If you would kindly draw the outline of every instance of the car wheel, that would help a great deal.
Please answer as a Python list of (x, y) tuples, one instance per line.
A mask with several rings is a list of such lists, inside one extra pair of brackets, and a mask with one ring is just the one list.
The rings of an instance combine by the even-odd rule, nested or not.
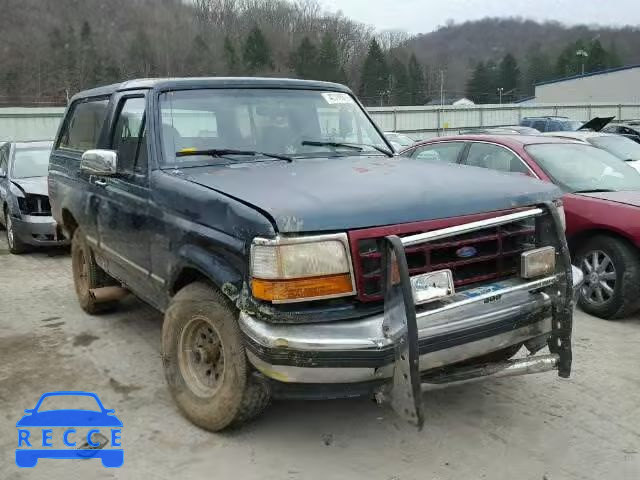
[(96, 263), (94, 256), (86, 240), (86, 238), (82, 230), (78, 227), (73, 234), (71, 245), (71, 251), (72, 269), (75, 289), (81, 308), (86, 312), (90, 314), (102, 313), (113, 308), (117, 302), (97, 302), (91, 291), (93, 289), (114, 284), (114, 280), (100, 267)]
[(270, 397), (268, 388), (251, 377), (237, 319), (239, 313), (220, 292), (205, 283), (195, 282), (181, 289), (173, 298), (165, 315), (162, 336), (162, 355), (166, 379), (173, 398), (184, 415), (194, 424), (211, 431), (217, 431), (243, 423), (258, 415), (268, 405)]
[(8, 212), (5, 212), (6, 235), (9, 252), (13, 254), (20, 254), (25, 252), (27, 247), (15, 234), (14, 226), (11, 217)]
[(578, 303), (585, 312), (604, 319), (615, 319), (627, 316), (637, 310), (640, 293), (640, 257), (636, 248), (624, 241), (616, 238), (605, 236), (599, 236), (591, 239), (579, 249), (577, 256), (578, 265), (584, 273), (585, 281), (580, 291)]

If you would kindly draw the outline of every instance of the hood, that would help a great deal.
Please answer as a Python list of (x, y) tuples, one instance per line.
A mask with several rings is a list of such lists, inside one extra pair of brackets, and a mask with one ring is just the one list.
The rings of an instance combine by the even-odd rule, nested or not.
[(629, 205), (634, 206), (640, 207), (640, 191), (622, 191), (618, 192), (602, 192), (586, 193), (574, 194), (580, 196), (585, 196)]
[(26, 194), (34, 194), (48, 196), (48, 192), (47, 177), (35, 177), (19, 179), (11, 179), (11, 182), (17, 186)]
[(587, 122), (580, 127), (577, 131), (584, 130), (588, 130), (596, 132), (600, 131), (616, 117), (611, 117), (596, 117)]
[(403, 157), (388, 158), (378, 157), (336, 157), (332, 158), (295, 160), (291, 163), (280, 162), (246, 163), (227, 166), (193, 168), (183, 171), (187, 180), (225, 194), (253, 206), (268, 216), (280, 232), (289, 233), (294, 232), (335, 231), (412, 222), (494, 211), (530, 205), (557, 198), (561, 195), (557, 187), (517, 174), (505, 174), (480, 168), (431, 162)]

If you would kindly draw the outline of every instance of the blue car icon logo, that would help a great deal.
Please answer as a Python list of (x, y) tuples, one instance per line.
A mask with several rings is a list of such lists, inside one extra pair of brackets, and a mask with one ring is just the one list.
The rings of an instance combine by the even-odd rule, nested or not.
[[(18, 429), (18, 447), (16, 451), (16, 464), (20, 467), (35, 467), (40, 458), (62, 459), (100, 458), (104, 467), (115, 468), (122, 466), (124, 458), (120, 442), (122, 423), (114, 414), (114, 410), (105, 408), (96, 393), (77, 391), (60, 391), (46, 393), (42, 395), (34, 408), (25, 410), (26, 414), (15, 424)], [(57, 397), (64, 397), (65, 402), (68, 398), (89, 401), (90, 409), (69, 408), (71, 409), (47, 409), (42, 405)], [(78, 438), (78, 430), (87, 430), (86, 437)], [(64, 432), (58, 438), (54, 438), (54, 429)], [(115, 448), (102, 448), (109, 444)], [(56, 448), (61, 445), (68, 448)]]

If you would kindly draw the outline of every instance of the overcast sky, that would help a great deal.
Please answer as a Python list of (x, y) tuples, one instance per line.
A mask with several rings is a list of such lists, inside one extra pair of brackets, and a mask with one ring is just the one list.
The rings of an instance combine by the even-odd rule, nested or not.
[(322, 5), (333, 11), (342, 10), (345, 15), (355, 20), (375, 26), (378, 30), (391, 29), (401, 29), (413, 33), (426, 33), (432, 31), (439, 25), (444, 25), (447, 19), (454, 19), (456, 23), (483, 18), (488, 16), (495, 17), (519, 16), (539, 20), (555, 20), (567, 24), (640, 25), (640, 2), (636, 0), (460, 0), (319, 0)]

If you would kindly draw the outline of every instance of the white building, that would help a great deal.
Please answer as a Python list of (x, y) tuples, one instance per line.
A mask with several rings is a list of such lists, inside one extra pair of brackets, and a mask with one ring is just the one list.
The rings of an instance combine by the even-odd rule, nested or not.
[(536, 84), (535, 89), (535, 103), (573, 103), (577, 102), (592, 103), (610, 103), (619, 104), (640, 102), (640, 64), (577, 76)]

